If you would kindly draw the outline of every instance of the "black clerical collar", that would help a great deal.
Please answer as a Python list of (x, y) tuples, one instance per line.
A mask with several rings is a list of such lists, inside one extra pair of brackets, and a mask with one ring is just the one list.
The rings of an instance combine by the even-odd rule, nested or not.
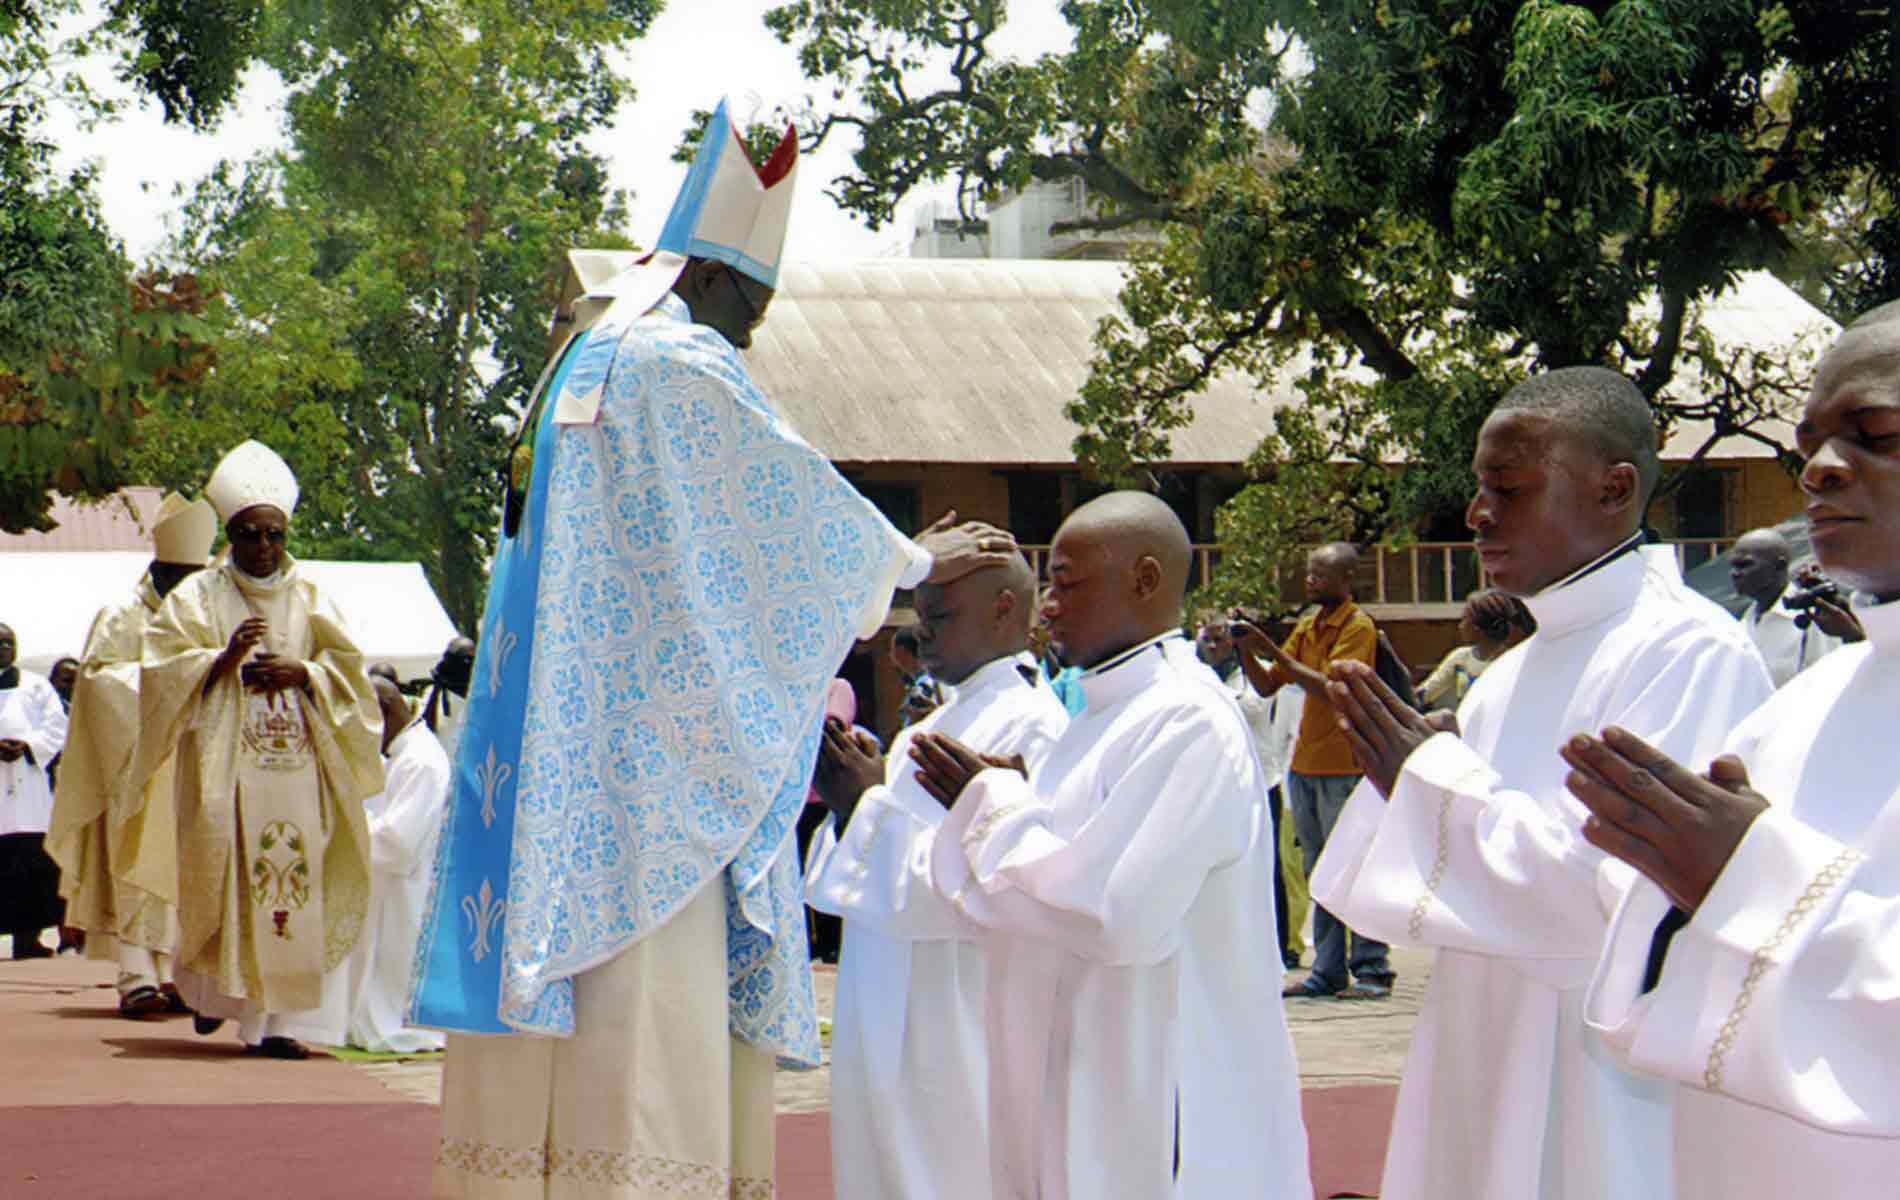
[(1541, 592), (1551, 592), (1571, 585), (1599, 571), (1613, 562), (1641, 548), (1646, 542), (1645, 533), (1640, 529), (1627, 539), (1596, 559), (1544, 588)]
[(1092, 678), (1099, 677), (1135, 659), (1150, 649), (1165, 654), (1165, 643), (1174, 639), (1184, 639), (1184, 635), (1178, 630), (1170, 630), (1133, 646), (1085, 671), (1084, 678)]

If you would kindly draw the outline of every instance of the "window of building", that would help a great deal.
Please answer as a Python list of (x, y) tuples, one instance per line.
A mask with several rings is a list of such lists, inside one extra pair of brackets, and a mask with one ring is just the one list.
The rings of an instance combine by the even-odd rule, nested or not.
[(921, 490), (918, 484), (869, 481), (846, 474), (847, 480), (886, 517), (896, 529), (906, 534), (915, 534), (923, 528), (921, 517)]

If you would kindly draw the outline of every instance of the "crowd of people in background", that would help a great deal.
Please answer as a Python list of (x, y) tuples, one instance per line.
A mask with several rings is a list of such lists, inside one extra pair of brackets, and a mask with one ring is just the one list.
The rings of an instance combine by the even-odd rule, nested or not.
[[(364, 662), (340, 613), (289, 553), (299, 487), (281, 457), (255, 441), (231, 449), (194, 500), (167, 497), (138, 590), (106, 606), (62, 691), (18, 666), (14, 633), (0, 625), (0, 924), (24, 958), (62, 923), (118, 968), (120, 1012), (138, 1020), (174, 1009), (267, 1059), (305, 1059), (309, 1043), (447, 1050), (432, 1194), (453, 1199), (773, 1195), (773, 1072), (823, 1061), (809, 958), (838, 956), (830, 1134), (839, 1199), (1308, 1200), (1312, 1185), (1287, 1003), (1382, 1002), (1393, 994), (1393, 942), (1431, 950), (1434, 962), (1403, 1073), (1380, 1193), (1388, 1200), (1744, 1200), (1878, 1191), (1900, 1160), (1900, 1090), (1893, 1087), (1900, 855), (1895, 764), (1879, 752), (1900, 702), (1900, 304), (1863, 316), (1822, 358), (1796, 430), (1817, 577), (1769, 530), (1749, 534), (1731, 556), (1741, 620), (1694, 592), (1642, 525), (1660, 473), (1654, 412), (1627, 377), (1588, 365), (1534, 374), (1503, 395), (1477, 434), (1467, 520), (1488, 587), (1467, 598), (1460, 646), (1419, 681), (1354, 596), (1359, 550), (1337, 542), (1307, 552), (1301, 612), (1186, 614), (1192, 550), (1180, 517), (1153, 494), (1109, 491), (1065, 516), (1038, 581), (1010, 531), (949, 515), (907, 536), (777, 415), (738, 357), (772, 302), (799, 149), (794, 132), (759, 166), (720, 105), (655, 249), (584, 295), (510, 450), (481, 638), (449, 645), (418, 709), (392, 671)], [(883, 740), (835, 672), (911, 590), (916, 619), (891, 648), (905, 696)]]

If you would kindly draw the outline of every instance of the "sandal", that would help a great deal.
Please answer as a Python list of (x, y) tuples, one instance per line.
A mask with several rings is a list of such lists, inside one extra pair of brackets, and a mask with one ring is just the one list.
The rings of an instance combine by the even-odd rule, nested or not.
[(168, 1003), (156, 987), (149, 985), (139, 985), (121, 997), (118, 1008), (120, 1015), (129, 1019), (139, 1019), (165, 1011)]
[(1378, 1000), (1389, 999), (1392, 993), (1392, 985), (1382, 980), (1356, 980), (1352, 985), (1338, 994), (1339, 998), (1351, 1000)]
[(1334, 998), (1343, 994), (1343, 989), (1332, 989), (1310, 977), (1300, 983), (1284, 987), (1281, 994), (1283, 998), (1322, 999)]

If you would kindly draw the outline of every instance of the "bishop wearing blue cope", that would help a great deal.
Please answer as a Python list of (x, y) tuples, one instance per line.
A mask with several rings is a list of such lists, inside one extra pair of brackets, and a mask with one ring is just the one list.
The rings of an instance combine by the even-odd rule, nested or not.
[(1015, 551), (1008, 535), (973, 525), (904, 538), (776, 414), (739, 359), (775, 290), (798, 153), (790, 132), (764, 167), (754, 167), (720, 105), (654, 252), (623, 270), (597, 272), (576, 310), (577, 327), (544, 376), (509, 464), (508, 490), (446, 824), (419, 946), (412, 1023), (449, 1031), (435, 1197), (719, 1200), (772, 1195), (774, 1061), (816, 1067), (820, 1053), (793, 836), (821, 738), (824, 690), (854, 640), (880, 628), (894, 588), (953, 579)]

